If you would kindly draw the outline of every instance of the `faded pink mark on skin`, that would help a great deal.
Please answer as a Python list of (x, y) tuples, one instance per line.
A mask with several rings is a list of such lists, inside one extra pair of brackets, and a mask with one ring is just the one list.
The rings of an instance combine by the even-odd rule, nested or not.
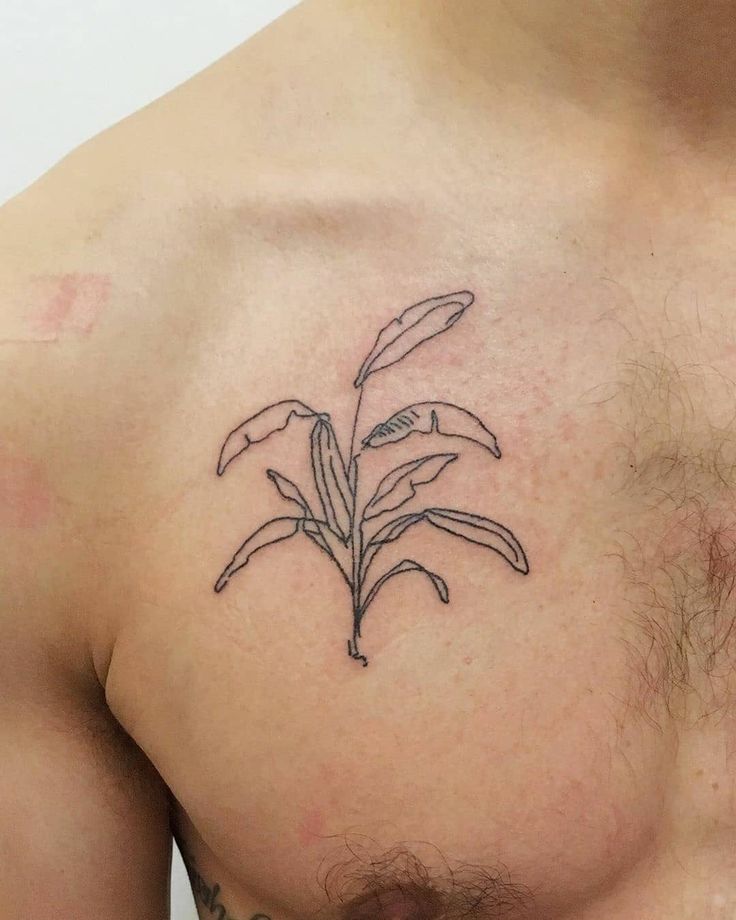
[(33, 528), (46, 522), (52, 512), (52, 493), (41, 468), (35, 463), (18, 456), (11, 455), (0, 450), (0, 523), (11, 528)]
[(325, 822), (323, 814), (320, 810), (315, 808), (307, 812), (302, 819), (297, 830), (297, 834), (299, 841), (302, 846), (308, 846), (313, 845), (319, 841), (324, 835)]
[(571, 413), (565, 413), (562, 418), (558, 426), (563, 440), (568, 443), (573, 442), (578, 433), (578, 426), (574, 418)]
[(99, 315), (109, 298), (111, 279), (107, 275), (88, 273), (70, 273), (59, 275), (37, 276), (33, 279), (38, 291), (38, 299), (41, 304), (40, 310), (31, 316), (31, 322), (35, 330), (41, 337), (53, 339), (64, 333), (87, 335), (91, 332)]

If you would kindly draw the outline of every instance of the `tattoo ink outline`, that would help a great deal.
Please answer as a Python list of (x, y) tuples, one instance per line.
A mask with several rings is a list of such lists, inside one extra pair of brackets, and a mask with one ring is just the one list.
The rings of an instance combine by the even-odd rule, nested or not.
[(415, 571), (428, 577), (443, 604), (449, 602), (449, 589), (444, 579), (414, 560), (404, 559), (367, 586), (368, 570), (384, 545), (398, 539), (408, 528), (424, 521), (450, 534), (493, 550), (521, 575), (529, 574), (527, 555), (512, 531), (495, 521), (470, 512), (437, 507), (401, 514), (370, 533), (372, 522), (400, 508), (416, 497), (417, 488), (434, 482), (459, 453), (429, 453), (395, 467), (381, 479), (371, 498), (359, 508), (360, 460), (362, 454), (402, 440), (416, 433), (454, 437), (476, 442), (499, 460), (502, 455), (495, 436), (471, 411), (447, 402), (422, 402), (408, 405), (374, 427), (355, 449), (365, 384), (370, 375), (395, 365), (424, 342), (436, 337), (456, 324), (475, 299), (470, 291), (462, 291), (414, 303), (382, 329), (352, 384), (359, 392), (352, 428), (349, 457), (346, 464), (328, 413), (316, 412), (300, 400), (286, 400), (271, 404), (244, 421), (227, 436), (219, 455), (216, 473), (221, 477), (230, 464), (249, 447), (286, 428), (293, 418), (314, 419), (310, 435), (312, 473), (323, 516), (316, 515), (298, 485), (271, 468), (265, 473), (283, 498), (301, 507), (300, 517), (279, 517), (265, 523), (245, 540), (218, 578), (213, 589), (218, 594), (257, 551), (303, 532), (335, 563), (352, 594), (352, 636), (346, 641), (349, 656), (367, 667), (368, 659), (358, 648), (364, 614), (385, 583), (397, 575)]
[[(217, 901), (222, 890), (219, 883), (207, 884), (189, 855), (185, 853), (185, 849), (180, 849), (181, 855), (189, 876), (192, 892), (195, 899), (200, 901), (210, 914), (216, 915), (215, 920), (237, 920), (222, 903)], [(249, 920), (272, 920), (269, 916), (263, 913), (257, 913), (250, 916)]]

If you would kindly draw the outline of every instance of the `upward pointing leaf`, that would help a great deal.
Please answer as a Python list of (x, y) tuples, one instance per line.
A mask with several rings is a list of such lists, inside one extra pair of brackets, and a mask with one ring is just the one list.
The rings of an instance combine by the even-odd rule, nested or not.
[(369, 375), (398, 362), (407, 354), (423, 342), (450, 328), (459, 320), (467, 308), (473, 303), (474, 295), (466, 290), (422, 301), (408, 308), (381, 330), (371, 351), (364, 361), (354, 382), (356, 388), (362, 386)]
[(334, 531), (345, 541), (350, 536), (353, 510), (352, 495), (344, 465), (332, 427), (327, 421), (320, 419), (314, 426), (311, 437), (311, 454), (313, 471), (316, 485), (328, 525)]
[(299, 505), (304, 514), (302, 528), (308, 537), (329, 555), (337, 564), (345, 578), (350, 583), (348, 572), (351, 565), (351, 561), (341, 537), (331, 530), (327, 522), (316, 519), (310, 505), (296, 484), (273, 469), (268, 469), (267, 475), (283, 498)]
[(500, 458), (501, 452), (495, 436), (485, 426), (478, 417), (467, 410), (449, 403), (439, 402), (423, 402), (406, 407), (375, 427), (362, 442), (364, 447), (377, 448), (386, 444), (402, 440), (415, 432), (427, 434), (438, 433), (443, 435), (459, 437), (473, 441), (490, 451), (496, 458)]
[(266, 472), (267, 477), (272, 481), (280, 495), (286, 500), (294, 502), (300, 506), (307, 518), (314, 518), (313, 513), (307, 501), (295, 483), (285, 477), (273, 469), (268, 469)]
[(218, 462), (217, 473), (221, 476), (229, 464), (238, 456), (253, 444), (264, 440), (276, 431), (283, 430), (293, 417), (313, 417), (317, 416), (321, 419), (330, 418), (325, 414), (316, 412), (298, 400), (287, 400), (269, 406), (247, 419), (229, 434), (223, 445)]
[(379, 484), (373, 497), (366, 507), (364, 514), (364, 519), (371, 519), (385, 512), (397, 509), (416, 495), (416, 486), (434, 481), (448, 464), (457, 459), (458, 454), (446, 453), (444, 454), (434, 454), (410, 461), (400, 466), (387, 475)]

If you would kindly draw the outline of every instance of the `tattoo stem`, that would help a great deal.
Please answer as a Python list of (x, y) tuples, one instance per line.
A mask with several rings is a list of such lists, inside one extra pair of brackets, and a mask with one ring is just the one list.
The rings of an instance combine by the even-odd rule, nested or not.
[(364, 667), (368, 664), (367, 658), (360, 654), (358, 644), (360, 633), (362, 585), (361, 575), (363, 550), (362, 513), (358, 506), (359, 476), (358, 463), (360, 452), (356, 453), (356, 439), (358, 432), (359, 419), (364, 390), (363, 384), (359, 388), (359, 394), (354, 417), (350, 447), (350, 454), (348, 466), (349, 472), (349, 480), (353, 498), (353, 512), (351, 538), (352, 562), (352, 595), (353, 617), (353, 633), (352, 638), (348, 643), (348, 652), (354, 659), (362, 661)]
[(350, 448), (350, 455), (348, 465), (348, 470), (352, 470), (352, 465), (355, 454), (355, 443), (358, 426), (359, 417), (363, 396), (363, 385), (359, 389), (359, 394), (354, 417)]
[(358, 506), (359, 472), (358, 462), (359, 457), (351, 458), (351, 466), (354, 507), (351, 537), (352, 563), (352, 596), (353, 618), (353, 632), (352, 639), (348, 643), (348, 651), (351, 657), (362, 662), (365, 667), (368, 663), (366, 658), (359, 653), (358, 642), (360, 634), (362, 582), (361, 575), (363, 550), (362, 515), (359, 511)]

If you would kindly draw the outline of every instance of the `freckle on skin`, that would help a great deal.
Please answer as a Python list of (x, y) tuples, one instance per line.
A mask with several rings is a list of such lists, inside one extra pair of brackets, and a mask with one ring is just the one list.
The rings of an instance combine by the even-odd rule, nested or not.
[(469, 665), (473, 663), (473, 657), (468, 655), (469, 656), (465, 656), (463, 660), (465, 665)]
[(43, 524), (50, 516), (52, 509), (52, 497), (50, 488), (40, 467), (36, 463), (0, 450), (0, 523), (8, 527), (17, 528), (31, 528)]

